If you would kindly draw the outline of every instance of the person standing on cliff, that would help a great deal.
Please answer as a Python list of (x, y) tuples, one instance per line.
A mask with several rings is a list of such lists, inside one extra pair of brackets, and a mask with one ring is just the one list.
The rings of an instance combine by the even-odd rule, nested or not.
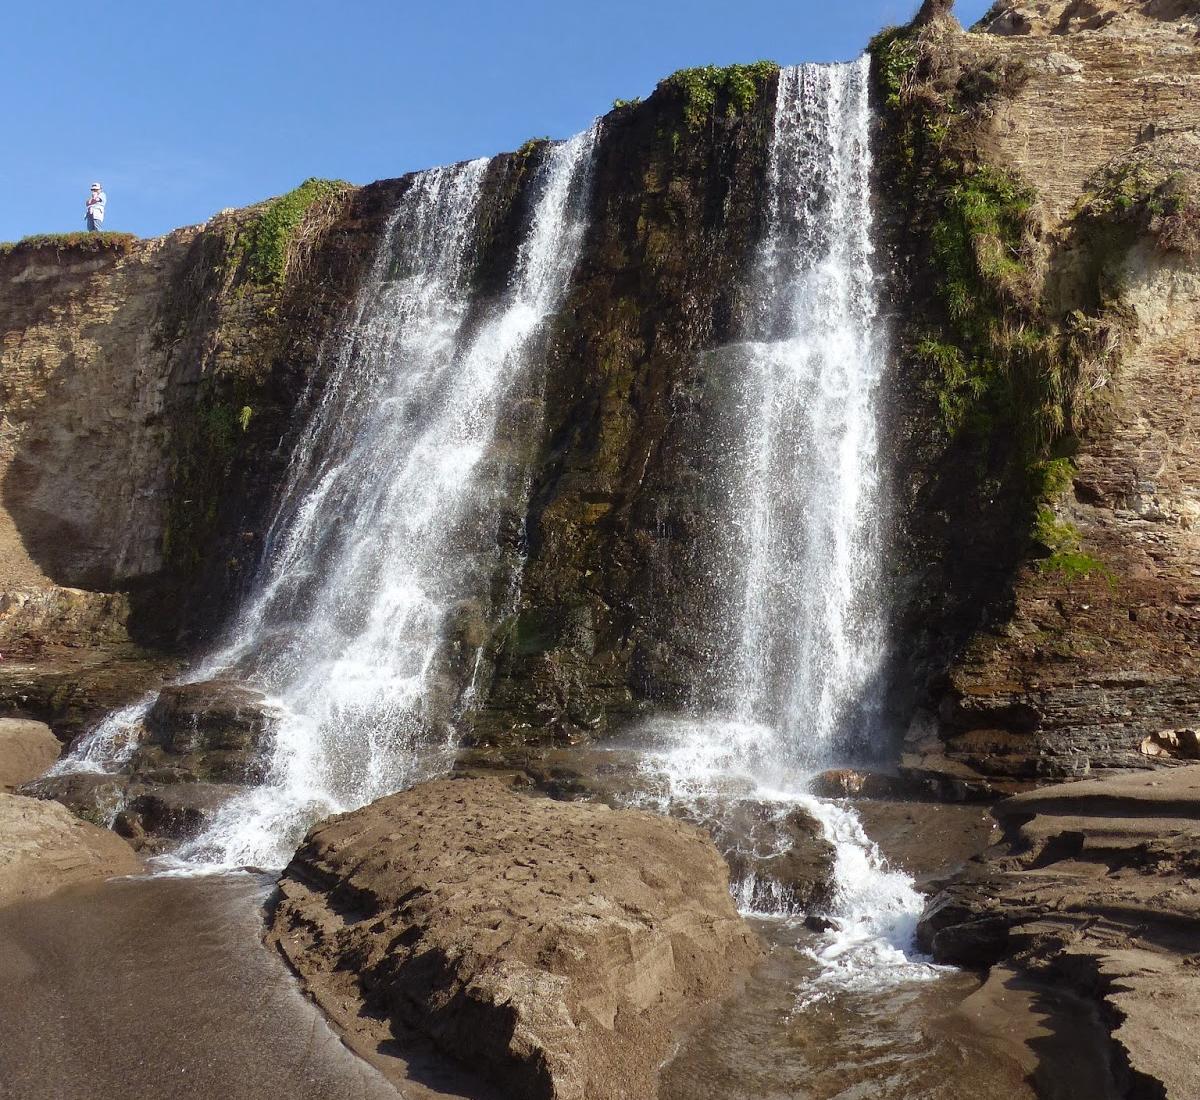
[(86, 204), (86, 219), (88, 232), (100, 231), (104, 219), (106, 203), (106, 195), (99, 182), (91, 184), (90, 194)]

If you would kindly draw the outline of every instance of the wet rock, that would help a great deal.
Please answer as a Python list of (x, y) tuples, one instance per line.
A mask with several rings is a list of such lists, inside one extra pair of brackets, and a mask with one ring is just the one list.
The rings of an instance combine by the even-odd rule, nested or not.
[(658, 1070), (686, 1020), (728, 988), (760, 954), (758, 941), (733, 908), (725, 866), (711, 843), (690, 825), (643, 813), (520, 795), (500, 780), (457, 779), (427, 783), (314, 827), (285, 873), (270, 937), (298, 970), (315, 996), (329, 1006), (361, 1001), (365, 1012), (389, 1016), (395, 1027), (413, 1029), (514, 1096), (566, 1100), (653, 1096)]
[(826, 798), (848, 798), (881, 799), (908, 797), (918, 797), (926, 793), (920, 784), (909, 777), (846, 768), (828, 770), (814, 777), (808, 788), (812, 794)]
[(805, 912), (823, 905), (830, 898), (835, 849), (824, 837), (820, 823), (803, 808), (751, 799), (704, 799), (689, 808), (679, 808), (676, 812), (706, 829), (728, 862), (738, 904), (751, 910), (773, 912)]
[(1049, 980), (1094, 1002), (1112, 1031), (1113, 1062), (1126, 1094), (1183, 1098), (1200, 1094), (1200, 1071), (1193, 1058), (1183, 1056), (1172, 1036), (1191, 1034), (1200, 1024), (1200, 972), (1193, 962), (1200, 939), (1200, 899), (1193, 884), (1200, 867), (1200, 767), (1194, 766), (1047, 787), (1004, 800), (993, 809), (1005, 832), (1004, 842), (970, 864), (962, 876), (931, 899), (918, 929), (920, 944), (942, 961), (979, 968), (1002, 962), (1040, 980)]
[(193, 838), (209, 824), (222, 805), (241, 790), (238, 786), (203, 783), (177, 783), (151, 787), (133, 784), (126, 790), (123, 808), (117, 813), (112, 826), (115, 831), (131, 840), (139, 850), (164, 850), (170, 843)]
[(256, 748), (261, 738), (272, 726), (277, 713), (268, 705), (264, 694), (235, 681), (213, 680), (163, 687), (147, 716), (146, 722), (151, 742), (180, 755), (207, 749), (228, 750), (244, 750)]
[(45, 723), (25, 720), (0, 718), (0, 790), (10, 790), (40, 775), (57, 760), (61, 753), (62, 745)]
[(216, 680), (163, 687), (145, 720), (147, 736), (132, 758), (130, 769), (136, 780), (153, 784), (185, 783), (254, 784), (262, 781), (266, 773), (265, 743), (279, 715), (261, 692), (234, 681)]
[(0, 905), (45, 896), (65, 886), (90, 879), (136, 873), (142, 866), (128, 844), (110, 832), (80, 820), (59, 804), (16, 795), (0, 794)]
[(177, 661), (153, 656), (130, 645), (83, 644), (76, 646), (46, 646), (29, 655), (3, 650), (4, 658), (0, 663), (0, 711), (16, 717), (28, 717), (47, 723), (62, 742), (69, 744), (112, 711), (133, 702), (160, 685), (175, 669)]
[(102, 827), (108, 827), (127, 799), (128, 777), (95, 772), (78, 772), (43, 777), (26, 784), (20, 789), (20, 793), (35, 798), (59, 802), (80, 818)]

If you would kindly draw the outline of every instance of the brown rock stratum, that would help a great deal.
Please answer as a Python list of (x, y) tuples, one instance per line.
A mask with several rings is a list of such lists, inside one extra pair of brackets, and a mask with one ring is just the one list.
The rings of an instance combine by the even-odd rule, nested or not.
[(1193, 1040), (1200, 1023), (1200, 893), (1195, 884), (1200, 865), (1200, 766), (1180, 766), (1150, 774), (1133, 774), (1047, 787), (1004, 800), (993, 809), (1005, 831), (1005, 843), (973, 862), (960, 880), (941, 892), (926, 909), (919, 934), (938, 959), (968, 966), (998, 963), (1073, 990), (1094, 1002), (1112, 1037), (1112, 1069), (1123, 1096), (1189, 1100), (1200, 1095), (1200, 1069)]
[(67, 885), (91, 879), (138, 873), (142, 864), (129, 845), (111, 832), (76, 818), (63, 805), (0, 792), (0, 905), (46, 896)]
[(347, 1024), (346, 1003), (353, 1000), (363, 1016), (386, 1014), (395, 1032), (414, 1031), (510, 1095), (526, 1100), (641, 1100), (655, 1095), (658, 1071), (683, 1023), (725, 992), (760, 954), (761, 946), (730, 900), (726, 866), (712, 843), (693, 826), (644, 813), (523, 796), (497, 779), (456, 779), (430, 782), (318, 825), (310, 832), (282, 879), (270, 937), (337, 1021)]

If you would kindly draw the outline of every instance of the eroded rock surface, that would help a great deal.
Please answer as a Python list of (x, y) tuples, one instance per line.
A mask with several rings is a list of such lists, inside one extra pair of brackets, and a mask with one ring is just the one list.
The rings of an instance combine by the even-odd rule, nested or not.
[(427, 783), (314, 827), (285, 873), (270, 936), (320, 1000), (335, 1011), (350, 999), (430, 1038), (441, 1049), (517, 1097), (574, 1100), (654, 1096), (659, 1063), (669, 1054), (679, 1026), (728, 989), (760, 954), (759, 942), (732, 906), (725, 866), (713, 845), (694, 827), (665, 818), (588, 803), (566, 803), (521, 795), (499, 779), (454, 779)]
[(12, 789), (40, 775), (59, 758), (62, 746), (47, 725), (39, 722), (16, 719), (0, 719), (0, 791)]
[(1027, 974), (1056, 981), (1095, 1001), (1111, 1030), (1113, 1070), (1126, 1095), (1185, 1100), (1200, 1094), (1200, 1070), (1188, 1040), (1200, 1025), (1200, 900), (1194, 881), (1200, 869), (1200, 766), (1182, 766), (1155, 773), (1127, 775), (1044, 788), (1005, 800), (993, 809), (1005, 830), (1005, 842), (971, 864), (962, 878), (934, 897), (921, 922), (920, 939), (937, 958), (960, 965), (981, 966), (1002, 962)]
[(142, 864), (129, 845), (114, 834), (75, 817), (63, 805), (0, 792), (0, 905), (45, 896), (67, 885), (90, 879), (137, 873)]

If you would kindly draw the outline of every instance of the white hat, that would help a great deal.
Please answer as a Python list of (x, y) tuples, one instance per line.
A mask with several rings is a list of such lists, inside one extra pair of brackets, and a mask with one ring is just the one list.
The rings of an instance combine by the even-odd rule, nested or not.
[(98, 182), (94, 182), (91, 186), (91, 190), (100, 190), (102, 185)]

